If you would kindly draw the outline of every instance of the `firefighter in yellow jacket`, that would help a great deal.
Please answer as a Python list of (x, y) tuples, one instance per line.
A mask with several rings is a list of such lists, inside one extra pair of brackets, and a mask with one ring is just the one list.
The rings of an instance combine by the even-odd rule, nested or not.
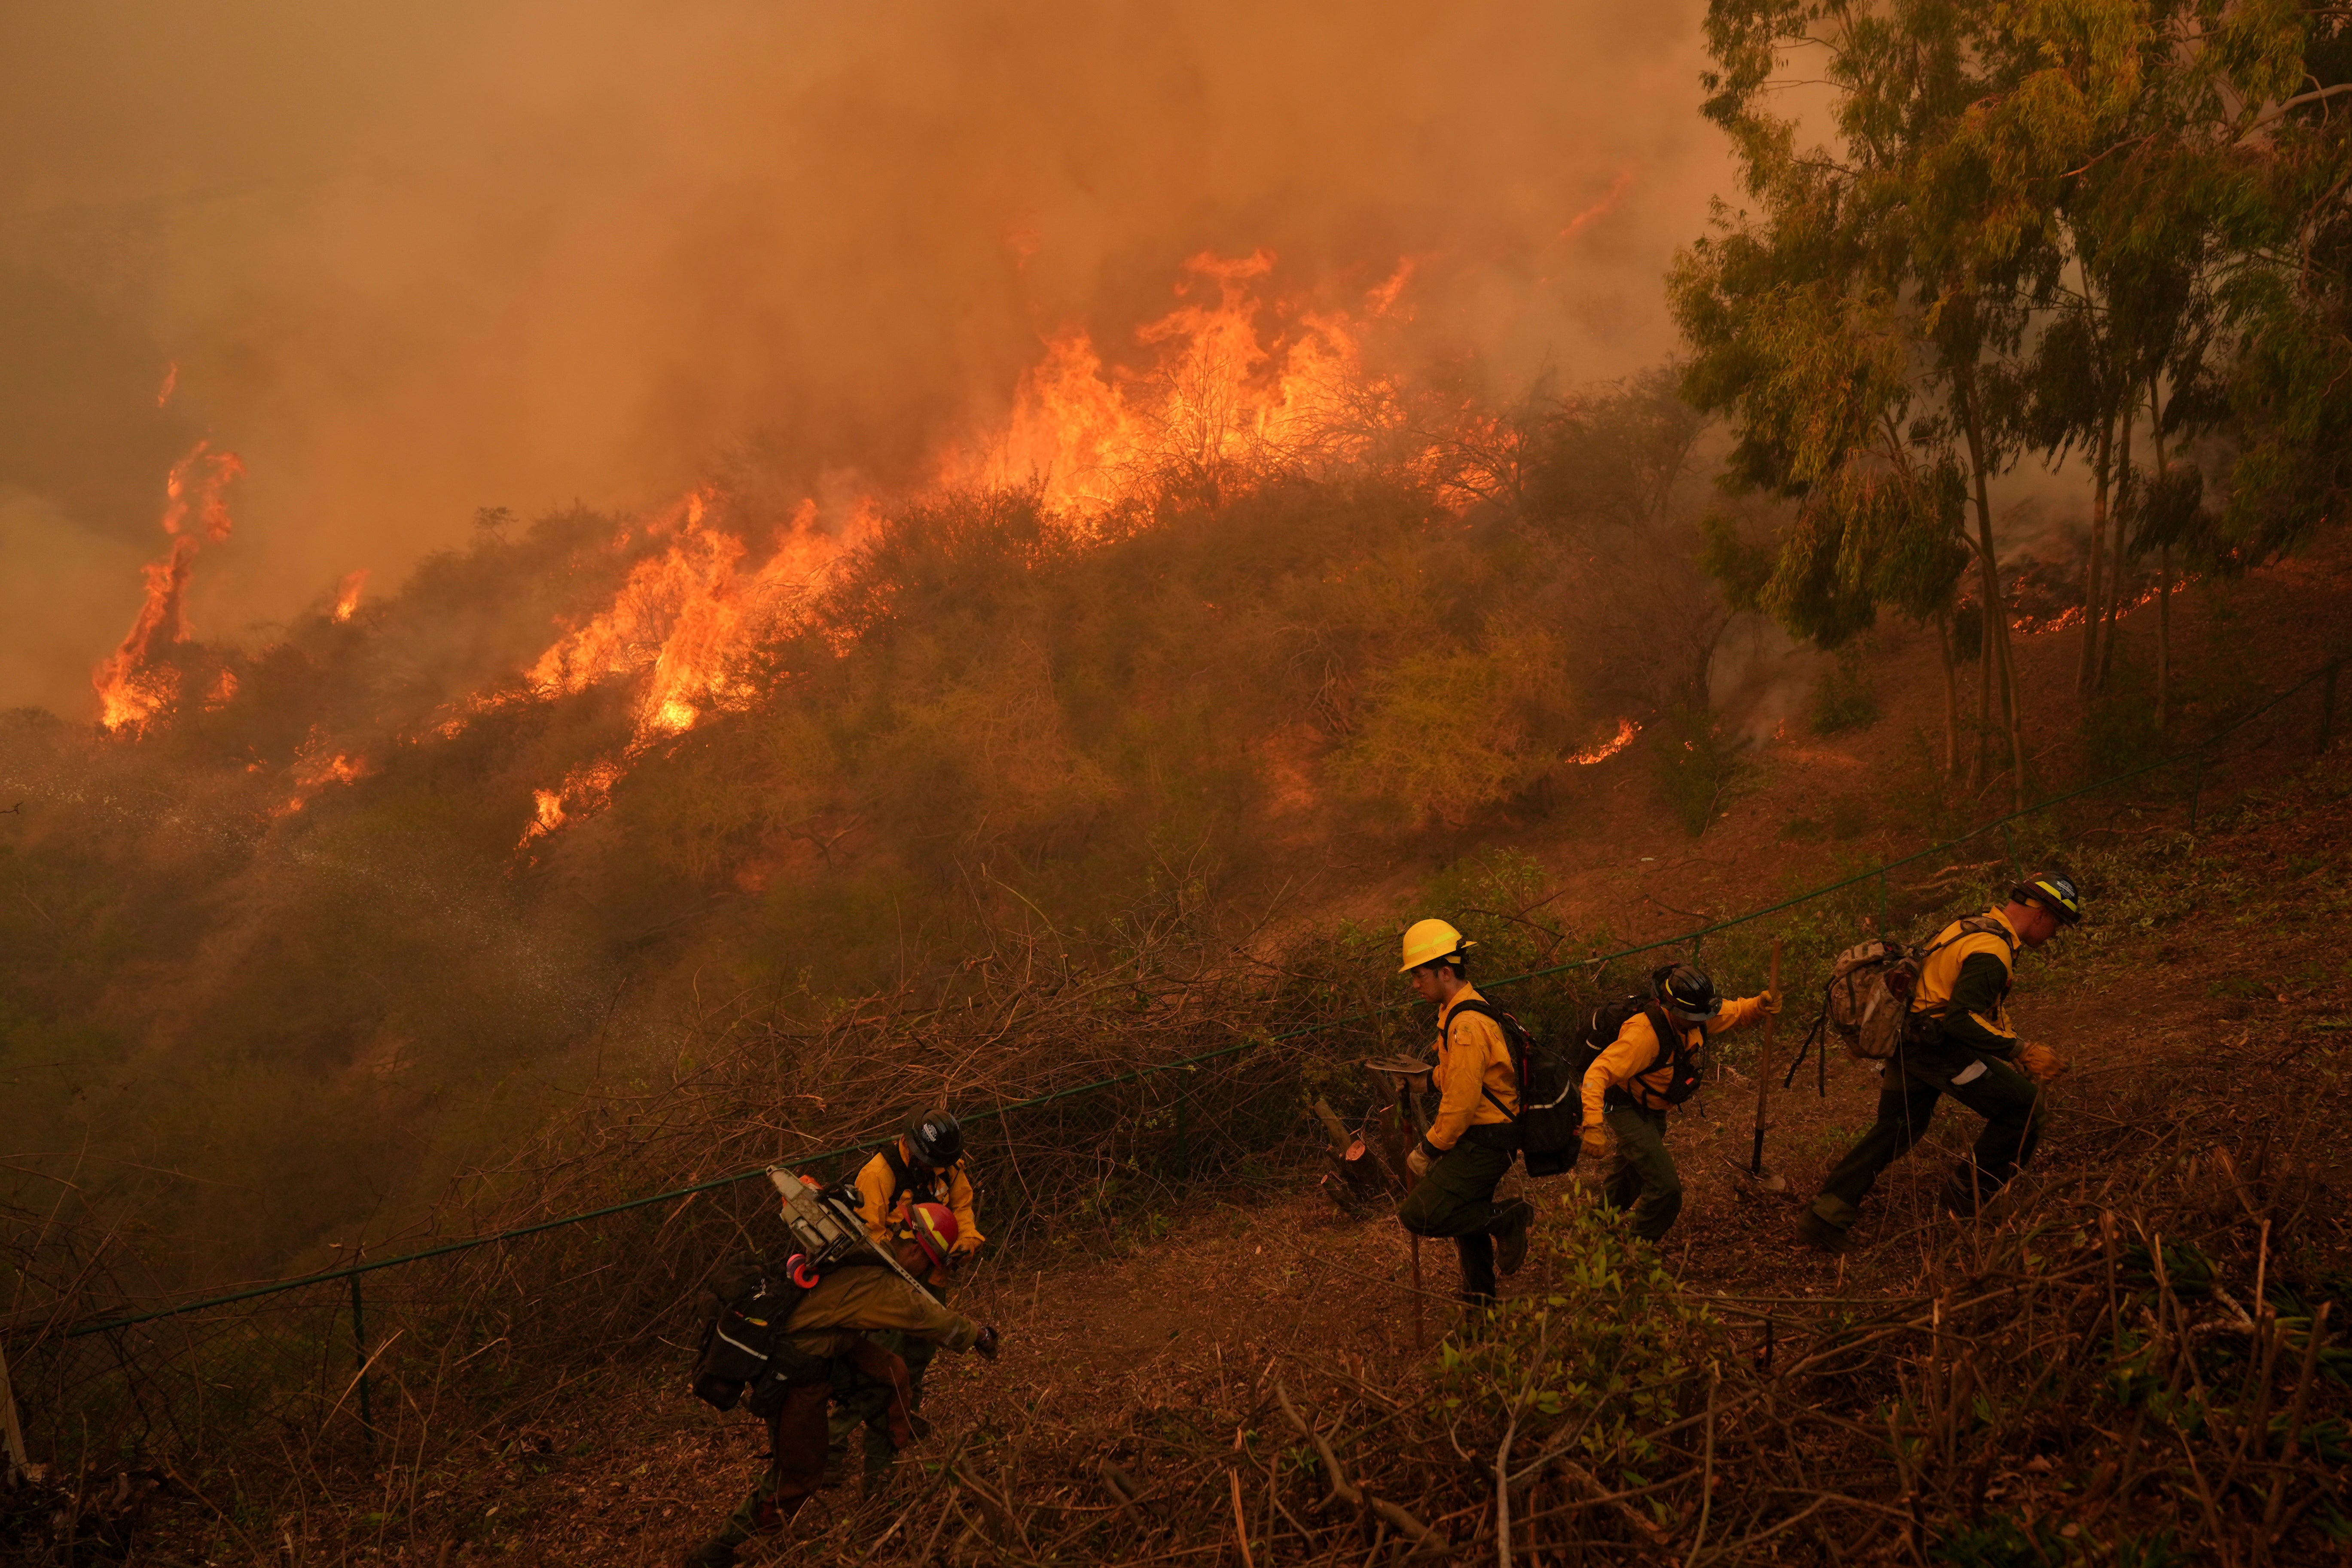
[(1441, 1100), (1432, 1125), (1407, 1158), (1412, 1187), (1398, 1214), (1406, 1229), (1421, 1236), (1454, 1238), (1460, 1257), (1464, 1300), (1474, 1307), (1491, 1307), (1498, 1291), (1497, 1273), (1513, 1274), (1526, 1257), (1533, 1208), (1523, 1198), (1497, 1204), (1493, 1195), (1517, 1154), (1517, 1077), (1505, 1037), (1488, 1005), (1467, 979), (1465, 953), (1472, 944), (1444, 920), (1416, 921), (1403, 935), (1402, 969), (1422, 998), (1439, 1004), (1437, 1062), (1431, 1076)]
[(2034, 1061), (2054, 1059), (2045, 1047), (2020, 1044), (2006, 1006), (2018, 951), (2037, 948), (2082, 919), (2080, 893), (2069, 878), (2044, 872), (2012, 889), (2005, 904), (1946, 927), (1928, 949), (1911, 1003), (1911, 1039), (1884, 1068), (1876, 1121), (1830, 1173), (1821, 1192), (1798, 1221), (1800, 1239), (1822, 1251), (1839, 1251), (1878, 1176), (1924, 1133), (1940, 1100), (1948, 1095), (1986, 1120), (1971, 1153), (1956, 1167), (1941, 1194), (1944, 1206), (1958, 1216), (1969, 1216), (2032, 1156), (2042, 1136), (2045, 1112)]
[(1684, 1196), (1678, 1171), (1665, 1144), (1666, 1111), (1685, 1100), (1697, 1086), (1700, 1067), (1696, 1056), (1713, 1035), (1738, 1027), (1780, 1009), (1780, 998), (1771, 992), (1725, 1003), (1706, 973), (1690, 965), (1674, 964), (1654, 971), (1650, 1000), (1629, 1013), (1612, 1043), (1605, 1047), (1582, 1076), (1582, 1156), (1594, 1159), (1610, 1152), (1613, 1136), (1614, 1158), (1601, 1189), (1603, 1200), (1615, 1208), (1632, 1208), (1634, 1234), (1654, 1242), (1662, 1238), (1678, 1217)]
[[(915, 1217), (919, 1206), (934, 1204), (950, 1211), (956, 1222), (951, 1247), (918, 1275), (942, 1303), (958, 1269), (985, 1240), (976, 1218), (976, 1196), (965, 1160), (963, 1137), (958, 1118), (944, 1112), (919, 1112), (911, 1116), (902, 1135), (876, 1153), (860, 1170), (855, 1181), (861, 1195), (861, 1215), (876, 1246), (894, 1248), (919, 1238)], [(867, 1486), (875, 1485), (894, 1450), (884, 1424), (884, 1405), (870, 1385), (839, 1401), (831, 1416), (824, 1484), (835, 1487), (846, 1479), (850, 1436), (862, 1423), (867, 1429), (866, 1450)], [(921, 1405), (925, 1374), (937, 1348), (920, 1339), (884, 1342), (905, 1361), (913, 1406)]]

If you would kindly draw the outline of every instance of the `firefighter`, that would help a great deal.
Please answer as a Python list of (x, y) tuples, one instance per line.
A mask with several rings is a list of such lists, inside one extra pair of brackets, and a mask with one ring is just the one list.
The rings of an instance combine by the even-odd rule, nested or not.
[(1708, 974), (1688, 964), (1670, 964), (1653, 972), (1650, 1001), (1679, 1037), (1679, 1051), (1663, 1039), (1648, 1007), (1634, 1008), (1582, 1076), (1583, 1117), (1580, 1157), (1596, 1159), (1615, 1151), (1601, 1189), (1602, 1200), (1614, 1208), (1631, 1208), (1634, 1234), (1654, 1243), (1663, 1238), (1677, 1218), (1685, 1197), (1678, 1171), (1665, 1143), (1666, 1112), (1695, 1089), (1698, 1070), (1694, 1057), (1711, 1037), (1779, 1011), (1781, 1001), (1772, 991), (1725, 1003)]
[[(985, 1240), (976, 1222), (976, 1198), (964, 1157), (964, 1142), (959, 1120), (945, 1112), (917, 1112), (908, 1119), (905, 1131), (863, 1165), (856, 1177), (864, 1222), (877, 1246), (890, 1247), (913, 1238), (912, 1215), (920, 1205), (939, 1205), (950, 1211), (957, 1224), (952, 1246), (940, 1263), (916, 1273), (943, 1304), (957, 1270)], [(870, 1472), (877, 1457), (888, 1450), (879, 1404), (870, 1388), (861, 1397), (843, 1400), (831, 1417), (824, 1485), (837, 1486), (846, 1478), (849, 1437), (861, 1422), (867, 1426), (866, 1452)], [(914, 1408), (920, 1409), (925, 1373), (937, 1350), (928, 1343), (910, 1342), (891, 1347), (906, 1361)]]
[(1420, 997), (1440, 1005), (1436, 1065), (1423, 1088), (1433, 1086), (1441, 1100), (1431, 1126), (1407, 1157), (1412, 1186), (1398, 1213), (1404, 1226), (1417, 1236), (1454, 1238), (1461, 1260), (1463, 1300), (1473, 1308), (1491, 1308), (1498, 1292), (1497, 1274), (1514, 1274), (1526, 1257), (1534, 1208), (1523, 1198), (1498, 1204), (1493, 1195), (1517, 1154), (1517, 1076), (1504, 1033), (1467, 975), (1465, 953), (1472, 944), (1444, 920), (1416, 921), (1403, 935), (1401, 968)]
[(2081, 895), (2067, 877), (2043, 872), (2011, 889), (2005, 904), (1945, 928), (1928, 950), (1911, 1004), (1914, 1038), (1925, 1035), (1925, 1044), (1905, 1046), (1880, 1069), (1884, 1077), (1874, 1123), (1829, 1173), (1819, 1194), (1797, 1222), (1801, 1240), (1821, 1250), (1839, 1251), (1878, 1176), (1925, 1133), (1940, 1099), (1948, 1094), (1986, 1121), (1971, 1155), (1958, 1165), (1942, 1191), (1941, 1203), (1955, 1217), (1968, 1217), (2014, 1175), (2037, 1147), (2046, 1120), (2042, 1091), (2025, 1068), (2055, 1058), (2040, 1046), (2020, 1046), (2006, 1006), (2018, 950), (2038, 948), (2081, 920)]
[[(827, 1447), (826, 1409), (831, 1399), (867, 1380), (891, 1390), (884, 1404), (898, 1447), (913, 1439), (911, 1402), (904, 1363), (875, 1342), (891, 1332), (910, 1345), (977, 1352), (991, 1361), (998, 1354), (998, 1331), (949, 1310), (880, 1262), (837, 1265), (799, 1300), (771, 1364), (776, 1406), (769, 1416), (770, 1468), (717, 1535), (686, 1558), (686, 1568), (730, 1568), (740, 1547), (755, 1536), (781, 1530), (820, 1485)], [(900, 1267), (918, 1279), (946, 1265), (959, 1234), (954, 1214), (940, 1205), (922, 1205), (911, 1216), (910, 1236), (893, 1248)]]

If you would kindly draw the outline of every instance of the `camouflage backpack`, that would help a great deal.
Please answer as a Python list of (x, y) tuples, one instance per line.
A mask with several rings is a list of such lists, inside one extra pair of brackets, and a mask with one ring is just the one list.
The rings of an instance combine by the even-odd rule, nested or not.
[(2008, 941), (2008, 929), (1990, 914), (1963, 919), (1949, 937), (1920, 948), (1873, 939), (1845, 950), (1834, 960), (1816, 1037), (1824, 1026), (1837, 1034), (1855, 1058), (1876, 1061), (1891, 1060), (1904, 1046), (1922, 1044), (1931, 1023), (1930, 1016), (1911, 1011), (1925, 963), (1943, 948), (1969, 935), (1996, 934)]

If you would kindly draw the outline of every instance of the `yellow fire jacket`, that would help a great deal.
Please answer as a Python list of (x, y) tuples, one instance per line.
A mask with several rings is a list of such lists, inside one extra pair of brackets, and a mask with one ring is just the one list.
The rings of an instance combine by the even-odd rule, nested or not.
[[(1669, 1105), (1661, 1093), (1668, 1081), (1660, 1041), (1645, 1012), (1635, 1012), (1627, 1020), (1613, 1041), (1586, 1071), (1582, 1080), (1583, 1126), (1588, 1131), (1602, 1125), (1605, 1096), (1610, 1089), (1622, 1089), (1644, 1109), (1665, 1110)], [(1706, 1028), (1694, 1025), (1685, 1032), (1685, 1045), (1693, 1048), (1704, 1043), (1705, 1037), (1741, 1027), (1764, 1016), (1764, 1000), (1761, 994), (1727, 1002), (1718, 1016)]]
[[(1497, 1022), (1483, 1014), (1460, 1015), (1464, 1003), (1485, 1000), (1474, 987), (1465, 984), (1442, 1010), (1433, 1076), (1441, 1104), (1424, 1141), (1440, 1153), (1452, 1148), (1470, 1126), (1508, 1121), (1518, 1109), (1517, 1084), (1507, 1041)], [(1488, 1089), (1503, 1102), (1500, 1110), (1485, 1095)]]
[(947, 1309), (886, 1266), (876, 1264), (836, 1268), (799, 1300), (788, 1325), (787, 1338), (797, 1350), (819, 1357), (848, 1354), (855, 1341), (866, 1332), (890, 1330), (954, 1351), (969, 1350), (981, 1333), (980, 1324)]
[(1961, 922), (1953, 922), (1937, 934), (1937, 942), (1947, 944), (1933, 952), (1922, 968), (1911, 1011), (1941, 1015), (1947, 1033), (1965, 1044), (2000, 1049), (2016, 1039), (2006, 1004), (2020, 939), (2001, 908), (1985, 911), (2000, 931), (1979, 931), (1950, 940)]
[[(887, 1159), (878, 1152), (860, 1170), (856, 1182), (861, 1194), (861, 1215), (874, 1242), (885, 1247), (912, 1233), (906, 1230), (912, 1205), (922, 1202), (944, 1202), (957, 1216), (959, 1236), (952, 1253), (962, 1256), (977, 1251), (984, 1239), (976, 1220), (976, 1196), (963, 1161), (960, 1160), (946, 1172), (929, 1176), (913, 1165), (905, 1138), (897, 1141), (897, 1154), (908, 1172), (908, 1184), (894, 1193), (898, 1183)], [(934, 1269), (928, 1282), (938, 1286), (952, 1278), (944, 1270)]]

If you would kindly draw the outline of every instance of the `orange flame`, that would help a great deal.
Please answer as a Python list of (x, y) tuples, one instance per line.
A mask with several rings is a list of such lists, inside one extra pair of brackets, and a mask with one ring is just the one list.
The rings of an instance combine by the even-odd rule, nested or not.
[(168, 404), (176, 388), (178, 367), (175, 361), (169, 363), (156, 399), (156, 405), (160, 410)]
[(219, 543), (227, 538), (233, 525), (225, 502), (226, 489), (245, 469), (236, 453), (210, 451), (208, 441), (201, 441), (170, 470), (162, 527), (174, 540), (169, 555), (142, 566), (146, 597), (131, 626), (114, 653), (96, 668), (92, 679), (100, 704), (100, 723), (111, 733), (129, 728), (136, 734), (178, 697), (179, 671), (155, 661), (163, 649), (188, 636), (182, 606), (194, 557), (205, 542)]
[(366, 776), (372, 768), (366, 757), (354, 758), (339, 751), (330, 756), (322, 755), (323, 748), (308, 744), (299, 752), (290, 771), (297, 789), (294, 795), (270, 812), (272, 817), (280, 818), (303, 810), (314, 796), (330, 784), (348, 784)]
[(370, 569), (363, 568), (353, 571), (343, 577), (339, 584), (332, 619), (339, 624), (349, 622), (359, 605), (364, 585), (371, 574)]
[[(1265, 309), (1255, 287), (1275, 262), (1262, 250), (1231, 260), (1202, 252), (1186, 262), (1179, 299), (1213, 284), (1215, 300), (1192, 300), (1136, 331), (1136, 342), (1157, 353), (1150, 372), (1108, 371), (1088, 333), (1076, 330), (1047, 340), (1043, 360), (1023, 376), (1006, 429), (982, 454), (952, 453), (940, 465), (945, 484), (1008, 487), (1040, 484), (1047, 506), (1083, 518), (1105, 513), (1139, 490), (1170, 479), (1214, 485), (1276, 468), (1360, 456), (1375, 434), (1400, 422), (1393, 384), (1365, 372), (1354, 321), (1344, 312), (1297, 311), (1296, 330), (1264, 342), (1257, 324)], [(1367, 297), (1370, 314), (1390, 314), (1412, 273), (1410, 261)]]
[[(580, 692), (608, 679), (642, 677), (644, 684), (632, 708), (632, 736), (622, 754), (575, 771), (555, 790), (535, 790), (536, 815), (517, 847), (519, 852), (581, 814), (602, 809), (626, 766), (651, 746), (688, 731), (709, 712), (745, 706), (758, 694), (747, 669), (747, 656), (794, 618), (845, 550), (866, 535), (878, 521), (869, 504), (861, 501), (839, 532), (823, 530), (814, 500), (803, 501), (767, 562), (752, 574), (738, 570), (748, 545), (711, 520), (714, 496), (698, 489), (652, 527), (670, 539), (665, 552), (637, 563), (609, 607), (547, 648), (524, 676), (527, 697), (543, 699)], [(463, 727), (461, 715), (438, 727), (446, 736)], [(511, 695), (476, 705), (476, 710), (516, 699)]]
[(204, 705), (206, 711), (216, 711), (226, 707), (235, 699), (239, 684), (237, 678), (233, 670), (224, 667), (220, 671), (212, 689), (205, 698)]
[(1591, 765), (1622, 752), (1642, 731), (1642, 725), (1630, 719), (1621, 719), (1617, 732), (1613, 737), (1589, 749), (1570, 755), (1566, 761), (1578, 765)]

